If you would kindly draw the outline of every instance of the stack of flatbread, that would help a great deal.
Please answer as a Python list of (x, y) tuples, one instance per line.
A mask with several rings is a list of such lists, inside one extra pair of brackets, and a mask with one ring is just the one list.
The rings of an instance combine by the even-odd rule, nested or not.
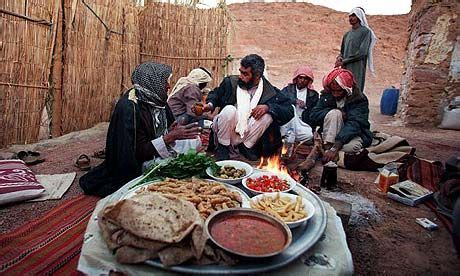
[(189, 261), (202, 264), (221, 263), (231, 264), (235, 261), (228, 257), (223, 251), (213, 248), (206, 243), (208, 239), (204, 230), (204, 223), (199, 213), (192, 203), (174, 196), (164, 195), (157, 193), (142, 193), (106, 206), (99, 214), (98, 222), (105, 240), (109, 248), (114, 251), (118, 262), (123, 263), (138, 263), (159, 257), (163, 264), (169, 266), (183, 263)]

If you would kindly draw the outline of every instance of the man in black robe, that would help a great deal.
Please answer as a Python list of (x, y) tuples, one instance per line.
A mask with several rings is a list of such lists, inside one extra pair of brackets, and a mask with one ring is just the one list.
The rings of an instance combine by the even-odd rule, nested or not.
[(219, 106), (220, 112), (214, 119), (213, 130), (216, 134), (217, 144), (215, 156), (217, 160), (229, 159), (230, 148), (236, 146), (241, 154), (249, 160), (254, 161), (261, 156), (270, 156), (276, 153), (281, 147), (281, 141), (280, 126), (290, 121), (294, 115), (294, 110), (288, 97), (283, 94), (263, 76), (265, 65), (263, 58), (255, 54), (249, 54), (240, 61), (240, 75), (234, 75), (224, 78), (220, 85), (208, 94), (206, 104), (203, 108), (203, 112), (212, 111)]
[(151, 62), (147, 62), (137, 66), (132, 75), (132, 82), (134, 86), (121, 97), (116, 106), (111, 118), (106, 141), (106, 158), (104, 162), (80, 178), (80, 185), (86, 194), (101, 196), (106, 196), (114, 192), (131, 180), (141, 174), (143, 162), (158, 158), (168, 158), (173, 152), (171, 147), (177, 140), (197, 138), (200, 130), (197, 123), (184, 126), (174, 122), (174, 117), (167, 103), (167, 92), (170, 87), (169, 80), (172, 71), (170, 66)]

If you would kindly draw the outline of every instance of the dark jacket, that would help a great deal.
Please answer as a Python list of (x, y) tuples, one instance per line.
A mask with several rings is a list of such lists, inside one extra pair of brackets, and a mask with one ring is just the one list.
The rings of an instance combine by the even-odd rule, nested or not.
[[(360, 136), (363, 141), (363, 147), (368, 147), (372, 141), (372, 134), (370, 130), (370, 124), (368, 120), (369, 114), (369, 105), (367, 97), (360, 92), (359, 88), (355, 87), (351, 96), (346, 99), (345, 104), (342, 110), (346, 113), (346, 118), (343, 127), (337, 135), (336, 140), (340, 141), (343, 145), (349, 142), (355, 137)], [(325, 115), (331, 110), (337, 108), (336, 100), (329, 91), (323, 90), (317, 104), (313, 109), (310, 115), (310, 120), (317, 126), (323, 126)]]
[[(256, 145), (256, 149), (258, 150), (260, 155), (268, 156), (274, 153), (277, 149), (281, 147), (281, 137), (279, 128), (291, 120), (294, 115), (294, 111), (290, 103), (289, 98), (282, 94), (279, 89), (270, 84), (267, 79), (263, 78), (264, 82), (264, 85), (262, 94), (258, 104), (266, 104), (269, 108), (269, 114), (273, 117), (273, 122), (265, 132), (259, 141)], [(221, 109), (228, 105), (236, 105), (236, 94), (238, 79), (237, 75), (224, 78), (219, 87), (216, 88), (207, 95), (206, 103), (211, 102), (214, 107), (220, 107)]]
[[(319, 96), (318, 92), (312, 89), (307, 89), (307, 95), (305, 103), (304, 111), (302, 112), (301, 117), (302, 121), (306, 123), (311, 126), (314, 131), (315, 127), (310, 120), (310, 114), (312, 110), (317, 103), (319, 98)], [(291, 104), (295, 106), (296, 105), (297, 97), (297, 92), (296, 85), (294, 84), (290, 84), (283, 89), (282, 88), (281, 93), (289, 97)]]
[[(135, 96), (134, 90), (130, 90), (123, 95), (118, 102), (111, 117), (106, 140), (106, 159), (98, 166), (94, 168), (80, 178), (79, 184), (86, 194), (101, 196), (106, 196), (114, 192), (131, 180), (141, 174), (142, 162), (150, 160), (159, 155), (151, 141), (156, 138), (153, 131), (153, 119), (144, 103), (138, 102)], [(166, 106), (167, 113), (168, 127), (174, 120), (172, 113), (168, 106)]]

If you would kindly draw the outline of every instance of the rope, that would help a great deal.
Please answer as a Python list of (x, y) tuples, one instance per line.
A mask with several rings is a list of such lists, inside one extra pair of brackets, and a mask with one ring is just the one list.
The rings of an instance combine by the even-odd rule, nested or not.
[(0, 13), (8, 14), (9, 15), (24, 19), (35, 23), (48, 26), (51, 26), (54, 25), (50, 22), (43, 19), (38, 19), (30, 17), (20, 14), (10, 11), (5, 10), (1, 8), (0, 9)]
[(98, 15), (84, 0), (82, 0), (82, 2), (91, 12), (101, 23), (105, 28), (107, 33), (106, 36), (106, 38), (107, 40), (111, 32), (112, 33), (120, 35), (124, 35), (123, 34), (122, 32), (115, 31), (109, 28), (108, 26)]
[[(5, 82), (0, 82), (0, 85), (7, 86), (24, 87), (30, 88), (45, 89), (49, 89), (52, 87), (48, 86), (31, 85), (25, 84), (20, 84)], [(59, 88), (53, 87), (55, 88), (53, 89), (61, 89)]]
[(147, 53), (143, 53), (141, 52), (140, 54), (145, 56), (149, 56), (162, 58), (171, 59), (192, 60), (227, 60), (227, 57), (187, 57), (169, 56), (158, 55)]

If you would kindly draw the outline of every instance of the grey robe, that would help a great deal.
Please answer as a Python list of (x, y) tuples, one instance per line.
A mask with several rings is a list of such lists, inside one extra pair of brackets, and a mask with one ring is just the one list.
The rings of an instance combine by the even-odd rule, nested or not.
[(343, 36), (341, 48), (341, 55), (343, 59), (342, 68), (349, 70), (352, 72), (357, 82), (358, 86), (363, 93), (365, 92), (364, 88), (366, 72), (367, 59), (369, 48), (371, 41), (371, 33), (369, 29), (365, 26), (361, 26), (356, 29), (352, 29)]

